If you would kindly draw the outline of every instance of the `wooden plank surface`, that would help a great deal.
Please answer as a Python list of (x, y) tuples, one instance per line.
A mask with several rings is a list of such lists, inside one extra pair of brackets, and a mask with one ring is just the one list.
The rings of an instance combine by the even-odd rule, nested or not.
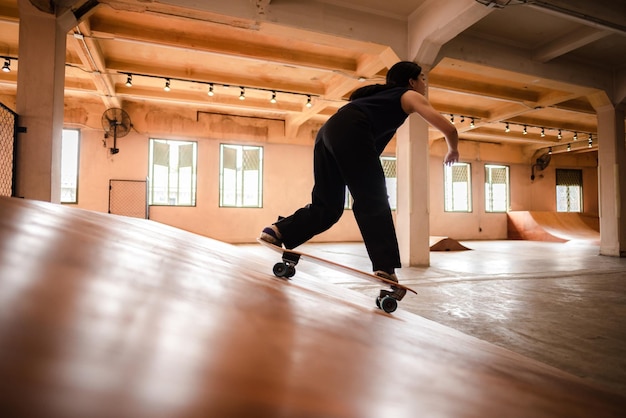
[(626, 400), (563, 372), (401, 310), (390, 316), (373, 307), (369, 297), (299, 272), (299, 279), (287, 282), (272, 277), (272, 257), (253, 257), (236, 247), (145, 220), (102, 214), (40, 202), (0, 197), (0, 416), (35, 417), (412, 417), (618, 417), (625, 410)]

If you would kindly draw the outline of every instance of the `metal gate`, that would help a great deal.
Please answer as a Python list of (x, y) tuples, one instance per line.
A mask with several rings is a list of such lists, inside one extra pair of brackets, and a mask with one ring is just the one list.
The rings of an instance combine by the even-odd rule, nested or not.
[(143, 180), (125, 180), (111, 179), (109, 183), (109, 207), (108, 212), (112, 214), (122, 215), (132, 217), (148, 219), (147, 188), (147, 181)]
[(15, 196), (15, 163), (16, 159), (15, 148), (17, 133), (17, 114), (0, 102), (0, 196)]

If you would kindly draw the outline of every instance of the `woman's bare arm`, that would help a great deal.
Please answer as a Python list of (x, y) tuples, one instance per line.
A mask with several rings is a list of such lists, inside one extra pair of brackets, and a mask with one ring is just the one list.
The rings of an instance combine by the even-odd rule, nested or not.
[(454, 125), (438, 112), (436, 111), (425, 97), (416, 91), (410, 90), (401, 97), (401, 104), (404, 111), (408, 114), (413, 113), (417, 113), (427, 122), (435, 128), (442, 132), (445, 137), (448, 147), (448, 151), (444, 159), (444, 163), (448, 165), (455, 163), (459, 160), (458, 143), (458, 132)]

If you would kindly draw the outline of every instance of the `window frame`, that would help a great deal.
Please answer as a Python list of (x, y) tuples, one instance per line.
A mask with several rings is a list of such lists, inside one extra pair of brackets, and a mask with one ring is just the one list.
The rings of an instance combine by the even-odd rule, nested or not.
[[(264, 172), (264, 147), (260, 145), (241, 144), (233, 143), (221, 143), (219, 149), (219, 171), (218, 204), (220, 208), (250, 208), (254, 209), (263, 208), (264, 186), (263, 188)], [(234, 149), (236, 153), (235, 162), (235, 188), (234, 192), (235, 198), (235, 204), (225, 203), (225, 190), (227, 186), (224, 183), (226, 179), (224, 155), (224, 150), (228, 148)], [(256, 181), (256, 203), (252, 204), (246, 204), (246, 195), (245, 193), (247, 182), (245, 177), (246, 171), (255, 171), (258, 173)], [(258, 170), (246, 170), (244, 166), (245, 164), (245, 151), (257, 150), (258, 154)]]
[[(148, 174), (149, 183), (148, 188), (148, 202), (149, 206), (178, 207), (195, 207), (197, 203), (197, 177), (198, 155), (198, 141), (157, 138), (149, 138), (149, 145)], [(180, 166), (180, 155), (178, 152), (181, 147), (191, 145), (192, 152), (191, 163), (191, 172), (189, 175), (189, 203), (178, 203), (181, 192), (180, 170), (189, 166)], [(167, 184), (165, 191), (167, 202), (155, 202), (155, 166), (167, 167)], [(168, 165), (155, 164), (155, 143), (168, 145)], [(172, 170), (172, 156), (178, 156), (178, 162)], [(174, 190), (177, 196), (176, 201), (172, 204), (171, 197), (172, 190)], [(171, 187), (171, 182), (175, 172), (175, 177), (178, 187)], [(175, 143), (177, 147), (176, 153), (171, 153), (172, 147)]]
[[(507, 213), (510, 209), (510, 168), (508, 165), (496, 164), (485, 164), (485, 213)], [(488, 187), (493, 187), (493, 184), (502, 184), (500, 183), (495, 183), (491, 182), (491, 169), (505, 169), (506, 173), (506, 180), (505, 185), (506, 189), (505, 196), (506, 194), (505, 210), (493, 210), (493, 192), (492, 190), (490, 194), (488, 191)], [(492, 198), (491, 200), (489, 199), (490, 195)]]
[[(59, 199), (61, 204), (77, 204), (78, 202), (80, 167), (80, 150), (81, 134), (80, 129), (70, 129), (62, 128), (61, 153), (61, 174), (60, 195)], [(64, 171), (68, 169), (66, 163), (70, 162), (66, 159), (67, 147), (67, 143), (70, 137), (66, 136), (71, 132), (76, 132), (75, 138), (76, 142), (75, 147), (75, 156), (67, 156), (67, 158), (75, 158), (75, 169), (72, 176), (74, 179), (74, 183), (73, 187), (69, 187), (73, 190), (74, 200), (64, 200), (64, 178), (66, 177)]]
[[(567, 169), (557, 168), (555, 171), (555, 186), (556, 212), (563, 213), (583, 213), (584, 208), (583, 171), (582, 169)], [(580, 180), (579, 184), (559, 184), (559, 174), (564, 172), (576, 172)], [(567, 210), (560, 210), (559, 193), (559, 187), (566, 187), (567, 201)], [(571, 210), (571, 192), (572, 188), (576, 188), (578, 191), (578, 210)]]
[[(472, 168), (471, 163), (458, 162), (451, 165), (443, 165), (444, 170), (443, 183), (444, 191), (443, 195), (444, 201), (444, 212), (451, 213), (473, 213), (472, 180)], [(467, 179), (464, 183), (467, 184), (466, 199), (464, 199), (467, 203), (467, 209), (454, 209), (454, 183), (461, 183), (463, 182), (455, 182), (451, 180), (448, 186), (448, 177), (453, 174), (452, 171), (454, 167), (458, 167), (463, 166), (467, 167)], [(449, 203), (451, 200), (453, 207), (449, 209)], [(449, 193), (453, 193), (453, 196), (449, 197)]]

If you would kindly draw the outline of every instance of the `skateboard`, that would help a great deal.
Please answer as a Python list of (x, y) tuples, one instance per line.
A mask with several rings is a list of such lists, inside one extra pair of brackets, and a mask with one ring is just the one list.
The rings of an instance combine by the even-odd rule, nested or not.
[(381, 289), (380, 294), (376, 299), (376, 306), (387, 313), (393, 313), (397, 308), (397, 304), (405, 295), (408, 291), (417, 294), (413, 289), (390, 280), (347, 266), (309, 254), (293, 250), (288, 250), (269, 243), (257, 237), (257, 241), (262, 245), (276, 252), (282, 254), (282, 261), (275, 264), (273, 268), (273, 272), (276, 277), (288, 279), (294, 276), (296, 272), (295, 266), (297, 265), (300, 259), (319, 264), (329, 268), (343, 272), (352, 274), (378, 284), (389, 285), (391, 290)]

